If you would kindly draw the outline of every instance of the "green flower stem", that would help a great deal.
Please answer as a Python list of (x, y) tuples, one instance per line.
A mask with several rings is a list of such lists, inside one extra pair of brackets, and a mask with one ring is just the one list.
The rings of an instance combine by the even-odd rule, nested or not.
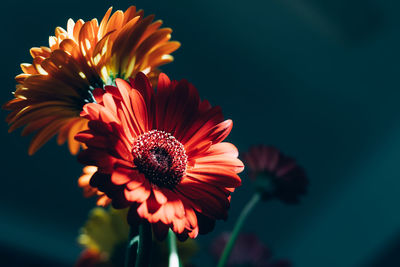
[(180, 267), (181, 265), (180, 263), (178, 254), (176, 237), (173, 231), (170, 229), (168, 233), (168, 237), (169, 255), (169, 267)]
[(130, 229), (128, 241), (126, 250), (125, 259), (125, 267), (129, 267), (133, 266), (133, 262), (135, 258), (136, 257), (132, 257), (132, 255), (135, 255), (137, 251), (137, 244), (139, 240), (139, 236), (135, 236), (133, 233), (132, 229)]
[(138, 267), (148, 267), (150, 264), (150, 260), (152, 241), (152, 232), (150, 223), (146, 221), (144, 221), (140, 224), (139, 229), (139, 241), (136, 259), (136, 263), (135, 266)]
[(229, 240), (225, 247), (223, 252), (218, 263), (217, 267), (224, 267), (234, 246), (236, 240), (245, 220), (255, 206), (259, 201), (261, 198), (261, 194), (257, 192), (253, 196), (243, 209), (236, 223), (232, 232)]

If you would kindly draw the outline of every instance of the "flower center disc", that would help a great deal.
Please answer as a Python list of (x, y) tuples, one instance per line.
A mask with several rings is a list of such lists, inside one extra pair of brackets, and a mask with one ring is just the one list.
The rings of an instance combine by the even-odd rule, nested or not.
[(139, 136), (135, 142), (132, 151), (134, 158), (134, 163), (140, 172), (144, 174), (147, 179), (152, 183), (160, 187), (173, 188), (179, 184), (186, 170), (187, 160), (186, 152), (183, 145), (172, 135), (163, 131), (153, 130)]

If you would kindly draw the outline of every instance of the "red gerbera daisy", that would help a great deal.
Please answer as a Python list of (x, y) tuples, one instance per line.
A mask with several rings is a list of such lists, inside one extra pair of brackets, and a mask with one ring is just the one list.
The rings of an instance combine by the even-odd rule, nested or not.
[(81, 152), (78, 157), (82, 163), (97, 166), (98, 170), (90, 180), (90, 185), (97, 188), (111, 198), (114, 206), (121, 207), (131, 206), (129, 218), (132, 220), (142, 218), (152, 223), (155, 234), (161, 239), (165, 236), (169, 227), (182, 239), (189, 237), (194, 238), (199, 233), (210, 231), (217, 219), (226, 219), (230, 200), (230, 193), (241, 184), (241, 180), (237, 174), (243, 170), (243, 163), (237, 158), (238, 152), (234, 145), (222, 141), (227, 137), (232, 128), (232, 120), (224, 120), (220, 107), (211, 107), (208, 101), (201, 101), (196, 88), (185, 80), (171, 82), (165, 74), (160, 74), (156, 93), (146, 76), (140, 72), (130, 84), (120, 79), (115, 80), (117, 87), (107, 86), (101, 100), (96, 103), (85, 104), (81, 115), (89, 120), (89, 130), (80, 133), (75, 137), (79, 141), (85, 143), (88, 149)]
[(248, 166), (249, 176), (255, 180), (256, 187), (261, 191), (264, 199), (267, 199), (275, 197), (286, 203), (298, 203), (300, 195), (304, 195), (306, 192), (308, 181), (304, 169), (298, 165), (295, 160), (282, 154), (279, 150), (271, 146), (259, 145), (251, 147), (247, 153), (244, 153), (243, 158), (247, 165)]

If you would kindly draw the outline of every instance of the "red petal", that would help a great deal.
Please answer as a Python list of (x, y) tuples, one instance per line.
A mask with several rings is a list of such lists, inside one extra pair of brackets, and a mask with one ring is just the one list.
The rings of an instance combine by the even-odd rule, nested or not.
[(156, 200), (157, 200), (157, 202), (161, 204), (165, 204), (166, 203), (168, 199), (167, 198), (162, 191), (163, 190), (159, 190), (155, 188), (153, 188), (153, 192)]
[(159, 75), (157, 87), (157, 91), (165, 91), (170, 86), (171, 82), (168, 76), (164, 73), (160, 73)]
[(122, 185), (128, 183), (130, 180), (131, 182), (131, 177), (132, 177), (134, 172), (131, 170), (124, 168), (116, 168), (113, 172), (111, 177), (111, 181), (115, 184), (118, 185)]
[(186, 152), (187, 150), (190, 155), (190, 151), (194, 149), (200, 144), (207, 141), (211, 141), (214, 144), (218, 143), (224, 140), (229, 134), (232, 128), (232, 122), (231, 120), (227, 120), (225, 121), (220, 123), (216, 125), (211, 129), (203, 128), (200, 130), (195, 134), (193, 136), (188, 142), (184, 144), (185, 146)]
[(205, 185), (201, 183), (193, 181), (187, 180), (186, 181), (182, 181), (177, 190), (193, 203), (193, 207), (199, 212), (211, 217), (216, 218), (226, 218), (227, 214), (227, 210), (229, 207), (229, 203), (228, 194), (221, 189), (211, 186)]
[(92, 93), (97, 103), (101, 104), (103, 100), (103, 95), (105, 92), (103, 89), (99, 88), (95, 88)]
[(223, 156), (219, 155), (214, 155), (212, 156), (200, 157), (196, 159), (195, 163), (196, 162), (194, 167), (197, 169), (211, 169), (215, 167), (218, 168), (225, 168), (236, 173), (243, 171), (244, 167), (242, 161), (237, 158), (228, 157), (224, 155)]
[(148, 117), (146, 104), (141, 94), (136, 90), (131, 90), (130, 95), (131, 103), (133, 111), (132, 118), (131, 118), (141, 134), (147, 131), (148, 129)]
[(210, 147), (207, 151), (208, 152), (203, 153), (202, 156), (217, 155), (223, 155), (228, 156), (233, 158), (237, 158), (239, 154), (237, 149), (233, 144), (225, 142), (220, 142), (222, 143), (215, 144)]
[(106, 171), (110, 173), (113, 169), (113, 165), (117, 162), (116, 158), (101, 150), (96, 149), (92, 148), (89, 148), (80, 152), (78, 155), (78, 161), (82, 163), (83, 164), (89, 165), (93, 165), (98, 167), (104, 171)]
[(145, 179), (143, 175), (136, 171), (136, 173), (134, 175), (134, 179), (133, 179), (126, 185), (128, 190), (133, 190), (143, 185), (144, 182), (145, 184)]
[(190, 178), (206, 183), (210, 183), (214, 185), (225, 187), (237, 187), (241, 185), (241, 180), (239, 176), (234, 172), (223, 168), (212, 167), (210, 168), (202, 168), (196, 169), (198, 168), (192, 169), (187, 171), (187, 176)]
[(141, 203), (145, 201), (150, 195), (151, 191), (148, 183), (144, 183), (143, 185), (136, 188), (131, 191), (130, 191), (127, 189), (124, 190), (125, 196), (128, 201), (132, 202), (136, 202)]

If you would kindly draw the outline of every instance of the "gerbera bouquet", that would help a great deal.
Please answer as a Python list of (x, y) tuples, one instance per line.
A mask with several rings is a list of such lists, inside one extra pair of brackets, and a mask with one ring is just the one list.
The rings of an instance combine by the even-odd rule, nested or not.
[[(87, 22), (68, 20), (66, 30), (57, 26), (54, 36), (49, 37), (49, 45), (31, 49), (32, 64), (21, 64), (22, 73), (16, 77), (17, 84), (13, 99), (4, 104), (4, 108), (11, 111), (7, 118), (11, 131), (23, 126), (22, 135), (34, 134), (28, 153), (33, 154), (52, 137), (57, 135), (58, 145), (68, 141), (69, 149), (85, 167), (78, 183), (86, 197), (96, 196), (98, 205), (108, 208), (96, 208), (92, 211), (88, 222), (83, 229), (79, 241), (86, 249), (77, 262), (77, 266), (177, 266), (189, 263), (187, 255), (193, 255), (194, 249), (184, 252), (185, 243), (201, 234), (206, 234), (213, 230), (216, 220), (227, 220), (232, 193), (243, 183), (238, 174), (245, 169), (237, 148), (231, 143), (225, 141), (232, 129), (233, 121), (224, 119), (220, 106), (214, 106), (200, 97), (198, 90), (186, 80), (172, 80), (158, 68), (164, 64), (172, 62), (173, 58), (170, 54), (180, 47), (180, 43), (170, 40), (172, 29), (160, 28), (163, 22), (154, 20), (154, 15), (145, 17), (143, 11), (132, 6), (124, 12), (119, 10), (113, 13), (110, 7), (99, 24), (95, 18)], [(279, 199), (287, 203), (296, 203), (305, 192), (307, 180), (302, 168), (272, 147), (259, 146), (251, 149), (243, 157), (249, 168), (249, 175), (255, 182), (254, 196), (243, 210), (231, 235), (219, 245), (220, 257), (218, 266), (224, 266), (229, 260), (230, 253), (246, 217), (259, 200)], [(167, 238), (169, 250), (161, 243)], [(177, 249), (177, 239), (182, 242)]]

